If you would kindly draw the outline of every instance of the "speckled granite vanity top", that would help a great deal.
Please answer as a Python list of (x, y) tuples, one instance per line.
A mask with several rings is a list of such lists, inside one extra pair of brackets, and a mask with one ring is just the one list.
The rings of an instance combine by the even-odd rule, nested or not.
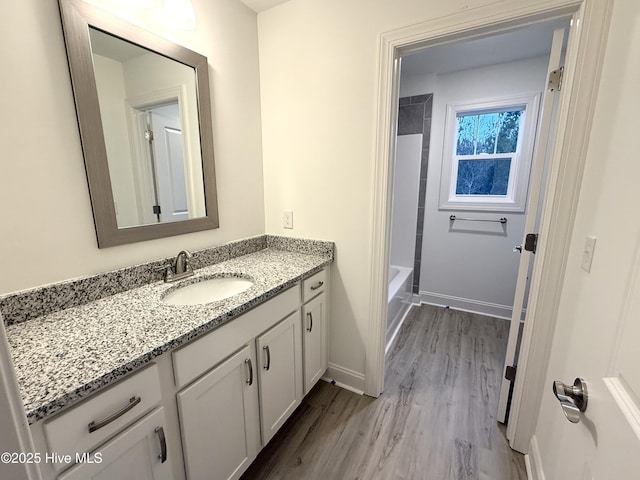
[(174, 306), (162, 303), (162, 296), (176, 285), (159, 281), (24, 321), (13, 323), (9, 321), (6, 330), (29, 423), (33, 423), (83, 398), (145, 364), (161, 354), (168, 352), (221, 325), (274, 296), (321, 269), (333, 261), (333, 243), (316, 241), (315, 249), (300, 244), (286, 250), (290, 245), (277, 241), (283, 237), (264, 237), (264, 248), (198, 269), (195, 276), (178, 283), (191, 282), (198, 278), (216, 276), (241, 276), (253, 280), (254, 286), (237, 295), (211, 304)]

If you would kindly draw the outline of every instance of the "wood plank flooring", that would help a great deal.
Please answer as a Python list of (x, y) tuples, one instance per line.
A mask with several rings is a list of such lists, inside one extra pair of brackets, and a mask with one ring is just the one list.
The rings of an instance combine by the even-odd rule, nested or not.
[(508, 332), (508, 321), (424, 305), (412, 309), (387, 360), (386, 367), (385, 392), (377, 399), (358, 395), (322, 381), (314, 388), (280, 431), (265, 448), (243, 476), (242, 480), (264, 479), (357, 480), (438, 480), (461, 479), (496, 480), (527, 479), (523, 456), (508, 447), (503, 428), (495, 419)]

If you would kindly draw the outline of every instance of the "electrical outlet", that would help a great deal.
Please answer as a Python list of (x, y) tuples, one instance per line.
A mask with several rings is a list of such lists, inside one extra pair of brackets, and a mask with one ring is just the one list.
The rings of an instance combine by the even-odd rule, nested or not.
[(587, 236), (585, 242), (584, 251), (583, 249), (581, 268), (587, 272), (590, 272), (593, 259), (594, 251), (595, 250), (596, 238), (592, 236)]
[(291, 210), (284, 210), (283, 213), (283, 228), (288, 229), (293, 229), (293, 211)]

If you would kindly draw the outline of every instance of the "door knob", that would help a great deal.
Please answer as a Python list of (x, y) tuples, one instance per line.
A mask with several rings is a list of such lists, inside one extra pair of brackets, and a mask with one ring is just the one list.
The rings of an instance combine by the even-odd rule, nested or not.
[(586, 382), (581, 378), (576, 378), (574, 382), (573, 386), (567, 385), (559, 381), (554, 381), (553, 386), (553, 391), (555, 396), (559, 400), (564, 414), (571, 423), (578, 423), (580, 420), (580, 413), (586, 411), (588, 399), (588, 394)]
[(514, 253), (519, 252), (517, 253), (522, 253), (523, 245), (518, 245), (513, 247), (513, 251)]

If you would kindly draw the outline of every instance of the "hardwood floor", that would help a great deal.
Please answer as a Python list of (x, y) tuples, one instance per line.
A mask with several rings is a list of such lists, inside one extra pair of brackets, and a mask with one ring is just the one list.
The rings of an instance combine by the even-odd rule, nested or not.
[(424, 305), (412, 309), (387, 360), (384, 394), (377, 399), (358, 395), (322, 381), (315, 387), (280, 431), (262, 451), (241, 479), (398, 480), (431, 480), (466, 479), (497, 480), (526, 479), (523, 455), (510, 450), (504, 435), (504, 429), (495, 419), (508, 331), (508, 321)]

